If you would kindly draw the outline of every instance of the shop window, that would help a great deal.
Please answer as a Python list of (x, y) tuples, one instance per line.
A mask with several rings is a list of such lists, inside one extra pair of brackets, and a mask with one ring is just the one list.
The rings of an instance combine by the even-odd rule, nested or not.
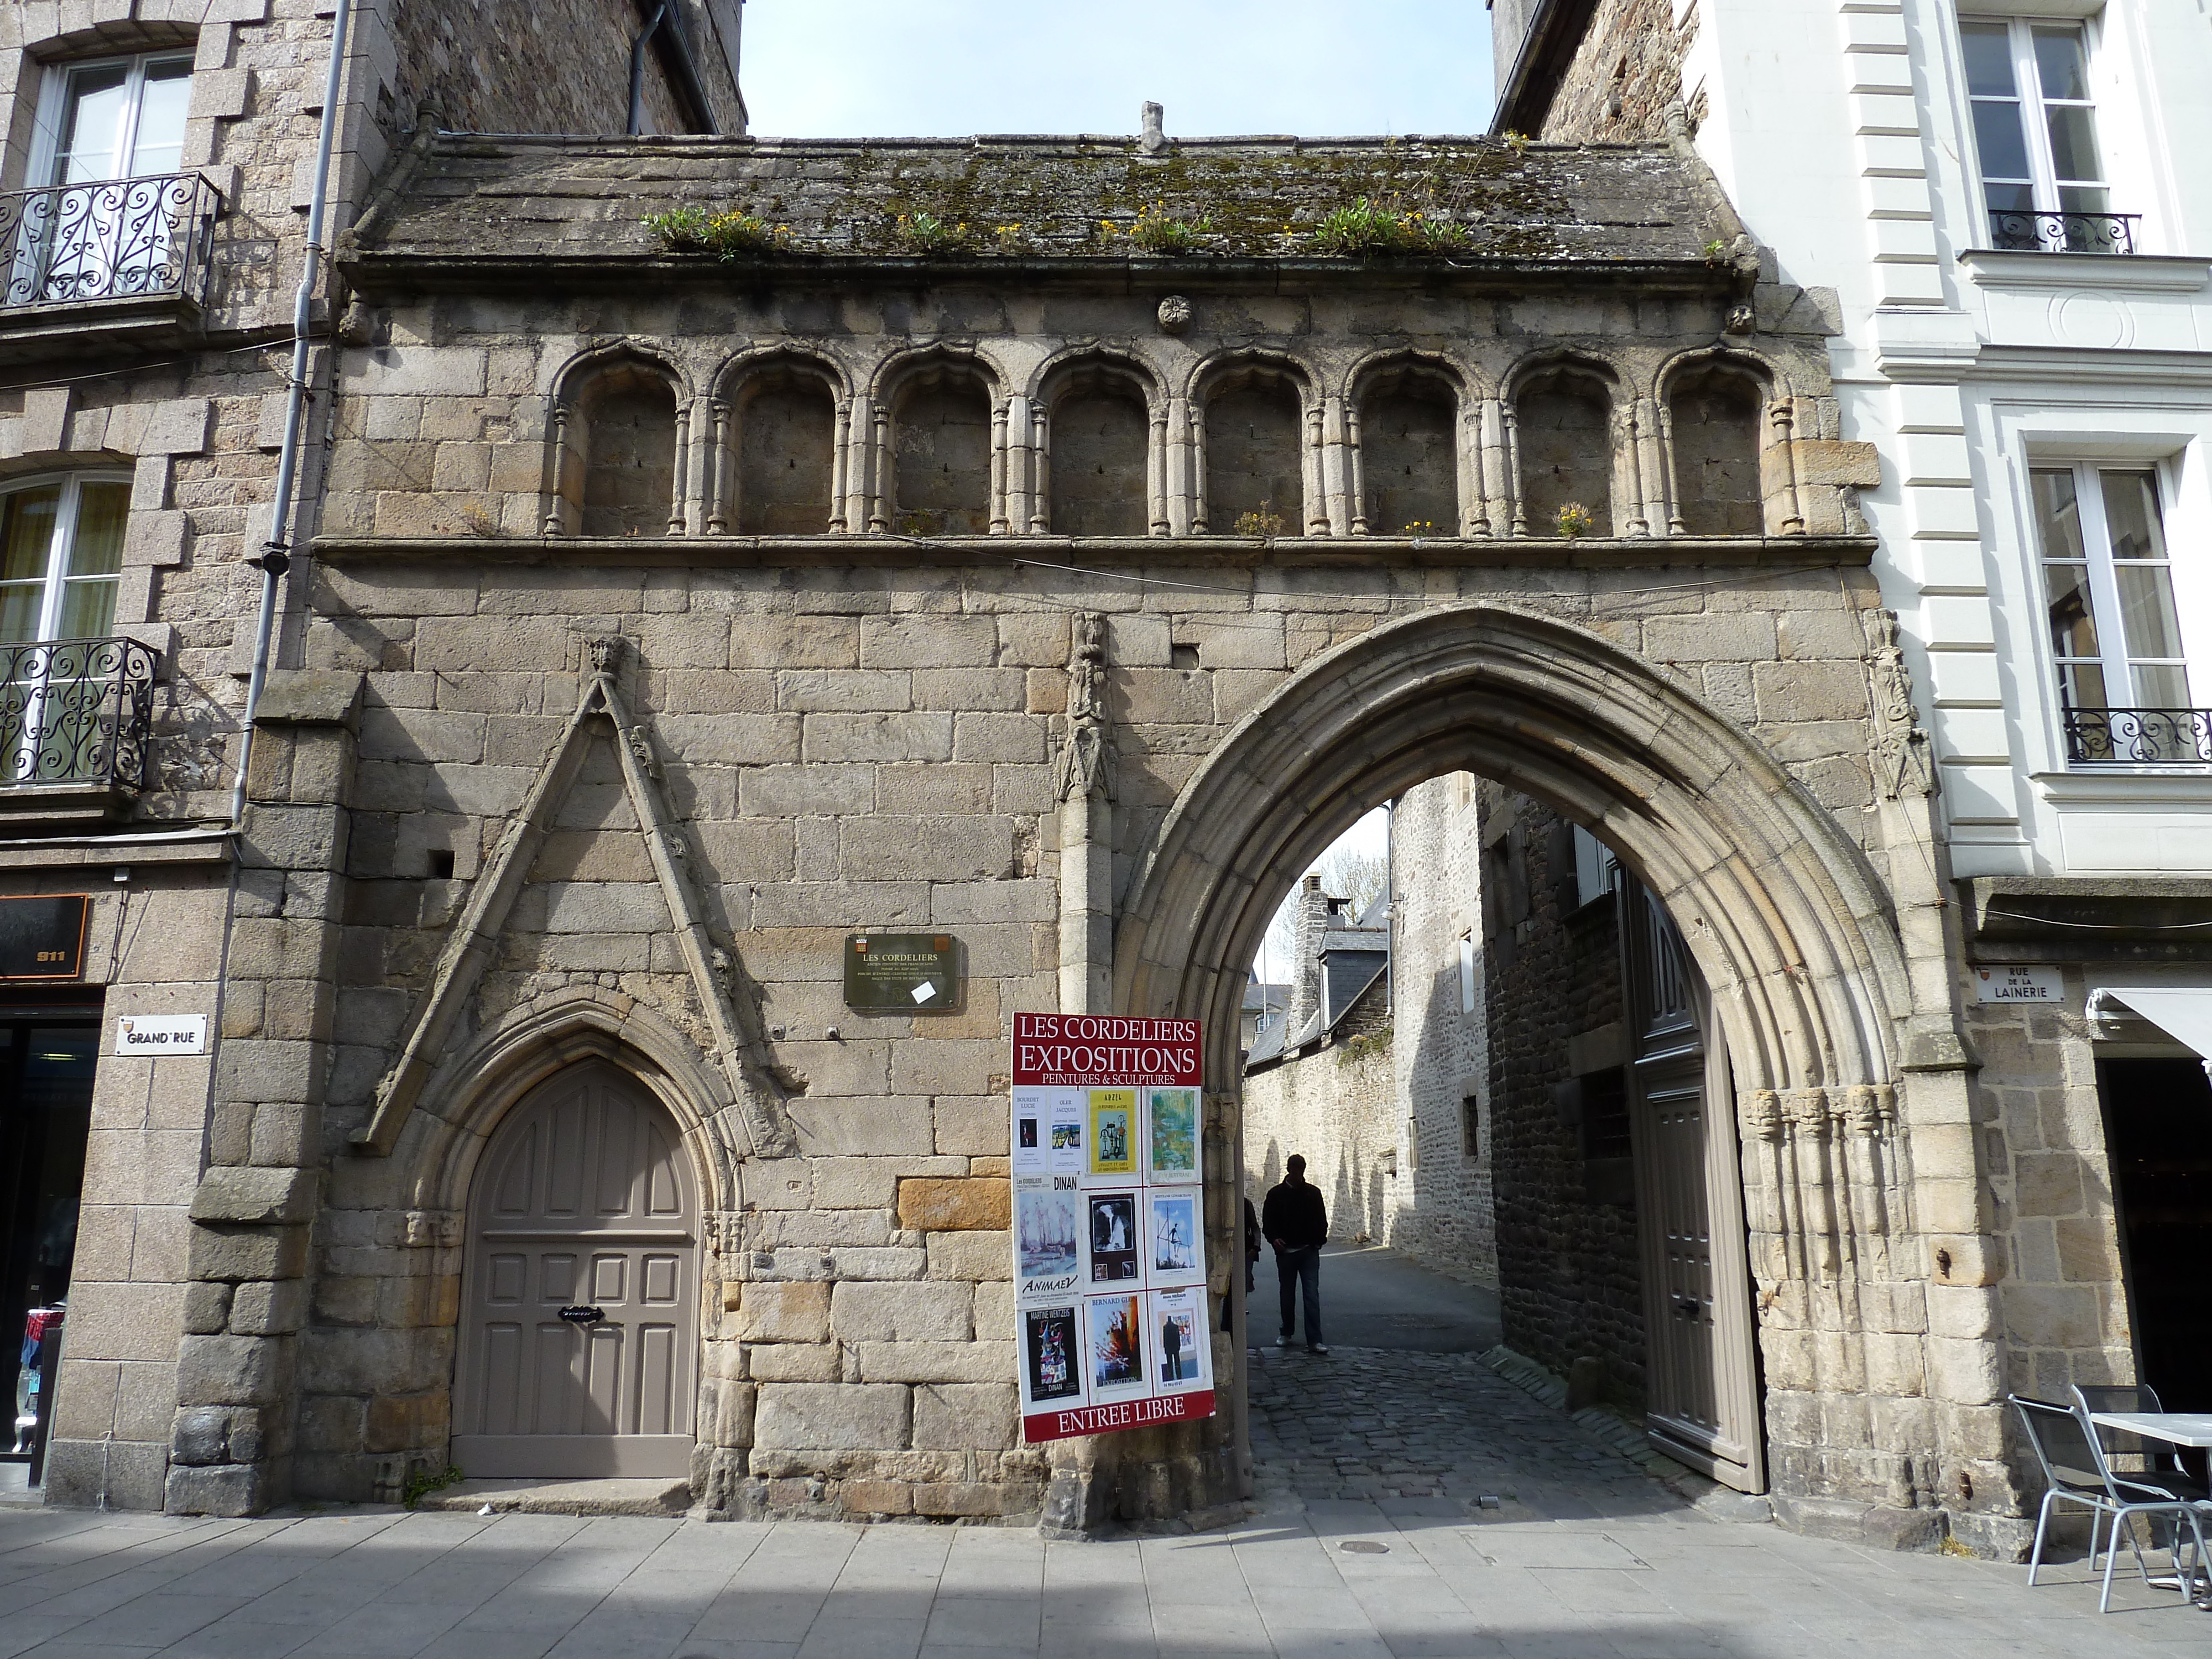
[(681, 525), (674, 504), (674, 483), (678, 451), (678, 413), (675, 392), (665, 377), (643, 366), (625, 365), (604, 370), (592, 380), (581, 400), (583, 447), (581, 534), (586, 537), (659, 536), (680, 532)]
[(1763, 399), (1759, 386), (1745, 375), (1720, 367), (1689, 370), (1674, 380), (1668, 402), (1672, 441), (1677, 519), (1681, 533), (1703, 537), (1756, 536), (1764, 533), (1765, 523), (1761, 489), (1759, 426)]
[(824, 533), (838, 512), (833, 500), (836, 410), (829, 387), (814, 375), (785, 371), (750, 389), (738, 416), (738, 533), (750, 535), (817, 535)]
[(947, 368), (910, 383), (897, 405), (894, 425), (895, 507), (892, 528), (902, 534), (915, 536), (979, 536), (989, 532), (992, 520), (992, 410), (988, 391), (981, 378), (969, 371)]
[(1304, 534), (1305, 507), (1302, 456), (1302, 410), (1297, 390), (1285, 380), (1255, 379), (1223, 388), (1207, 401), (1205, 421), (1207, 528), (1212, 533), (1245, 536), (1294, 536)]
[(1559, 369), (1530, 380), (1515, 402), (1523, 515), (1528, 533), (1540, 537), (1567, 534), (1562, 515), (1571, 507), (1588, 515), (1589, 527), (1581, 533), (1602, 537), (1613, 536), (1611, 400), (1607, 386), (1592, 375)]
[(2033, 467), (2030, 477), (2044, 572), (2049, 633), (2069, 760), (2079, 763), (2212, 761), (2212, 735), (2206, 711), (2195, 707), (2186, 647), (2174, 595), (2157, 473), (2147, 468), (2107, 468), (2085, 465)]
[(1127, 385), (1096, 384), (1063, 397), (1052, 408), (1050, 430), (1050, 522), (1054, 533), (1072, 536), (1138, 537), (1149, 529), (1147, 449), (1151, 419), (1140, 394)]
[(96, 1025), (0, 1024), (0, 1376), (9, 1379), (8, 1398), (14, 1409), (7, 1461), (28, 1462), (31, 1484), (38, 1485), (58, 1399), (54, 1392), (70, 1292), (85, 1166), (99, 1031)]
[(1426, 375), (1406, 375), (1371, 394), (1361, 405), (1359, 428), (1365, 524), (1370, 533), (1385, 536), (1456, 537), (1460, 532), (1456, 443), (1457, 402), (1450, 385)]
[(1962, 21), (1961, 43), (1976, 146), (1994, 248), (2027, 251), (2133, 252), (2136, 215), (2112, 213), (2097, 133), (2087, 27), (2082, 22), (2016, 18)]

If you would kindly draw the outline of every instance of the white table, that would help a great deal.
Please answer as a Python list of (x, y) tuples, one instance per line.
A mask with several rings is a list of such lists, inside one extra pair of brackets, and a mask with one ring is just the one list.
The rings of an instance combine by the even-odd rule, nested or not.
[[(2176, 1445), (2194, 1448), (2212, 1448), (2212, 1413), (2093, 1413), (2091, 1420), (2099, 1426)], [(2168, 1587), (2180, 1589), (2178, 1578), (2162, 1581)], [(2207, 1608), (2212, 1611), (2212, 1590), (2208, 1590)]]
[(2212, 1448), (2212, 1413), (2094, 1413), (2092, 1420), (2100, 1426), (2191, 1448)]

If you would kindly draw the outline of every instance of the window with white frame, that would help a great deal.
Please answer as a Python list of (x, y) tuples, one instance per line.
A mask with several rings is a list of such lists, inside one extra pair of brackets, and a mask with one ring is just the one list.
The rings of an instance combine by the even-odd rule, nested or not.
[(55, 65), (46, 71), (24, 204), (15, 217), (8, 302), (28, 305), (169, 292), (177, 283), (179, 248), (191, 240), (185, 227), (198, 206), (198, 185), (181, 173), (193, 56), (173, 51)]
[(2097, 131), (2087, 24), (2045, 19), (2013, 18), (1962, 21), (1960, 31), (1969, 100), (1993, 246), (2021, 251), (2132, 252), (2134, 215), (2112, 214)]
[(52, 69), (42, 101), (40, 154), (34, 156), (34, 185), (65, 185), (175, 173), (181, 167), (193, 54), (172, 52), (61, 64)]
[(2051, 644), (2058, 684), (2069, 759), (2077, 763), (2200, 762), (2212, 758), (2204, 713), (2196, 708), (2166, 538), (2159, 478), (2154, 468), (2077, 464), (2032, 467), (2030, 479), (2044, 571)]
[(27, 480), (0, 489), (0, 785), (143, 784), (153, 663), (143, 645), (112, 637), (131, 481), (110, 475), (76, 475)]
[(0, 645), (100, 637), (112, 629), (131, 486), (128, 479), (94, 475), (34, 480), (0, 494)]
[(1580, 908), (1611, 896), (1618, 884), (1620, 866), (1614, 854), (1589, 831), (1579, 825), (1572, 825), (1572, 838), (1577, 907)]

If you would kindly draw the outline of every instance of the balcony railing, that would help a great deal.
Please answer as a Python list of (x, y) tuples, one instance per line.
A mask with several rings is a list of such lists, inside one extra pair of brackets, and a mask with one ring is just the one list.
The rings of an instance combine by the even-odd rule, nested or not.
[(196, 172), (0, 193), (0, 259), (6, 283), (0, 309), (76, 304), (105, 300), (179, 298), (198, 302), (204, 299), (213, 226), (223, 208), (220, 193)]
[(0, 646), (0, 790), (53, 785), (98, 786), (135, 791), (144, 788), (149, 773), (155, 661), (154, 652), (137, 641), (113, 638)]
[(2066, 709), (2063, 714), (2069, 761), (2077, 763), (2200, 763), (2212, 761), (2212, 709), (2147, 708)]
[(1997, 251), (2063, 252), (2131, 255), (2136, 250), (2136, 227), (2142, 215), (2073, 211), (1991, 210), (1992, 247)]

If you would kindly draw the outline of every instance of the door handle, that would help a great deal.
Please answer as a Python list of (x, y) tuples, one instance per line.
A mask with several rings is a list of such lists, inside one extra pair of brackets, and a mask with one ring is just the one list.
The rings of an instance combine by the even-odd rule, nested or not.
[(558, 1317), (564, 1322), (578, 1326), (587, 1326), (605, 1322), (605, 1317), (603, 1308), (591, 1305), (575, 1305), (563, 1307), (558, 1310)]

